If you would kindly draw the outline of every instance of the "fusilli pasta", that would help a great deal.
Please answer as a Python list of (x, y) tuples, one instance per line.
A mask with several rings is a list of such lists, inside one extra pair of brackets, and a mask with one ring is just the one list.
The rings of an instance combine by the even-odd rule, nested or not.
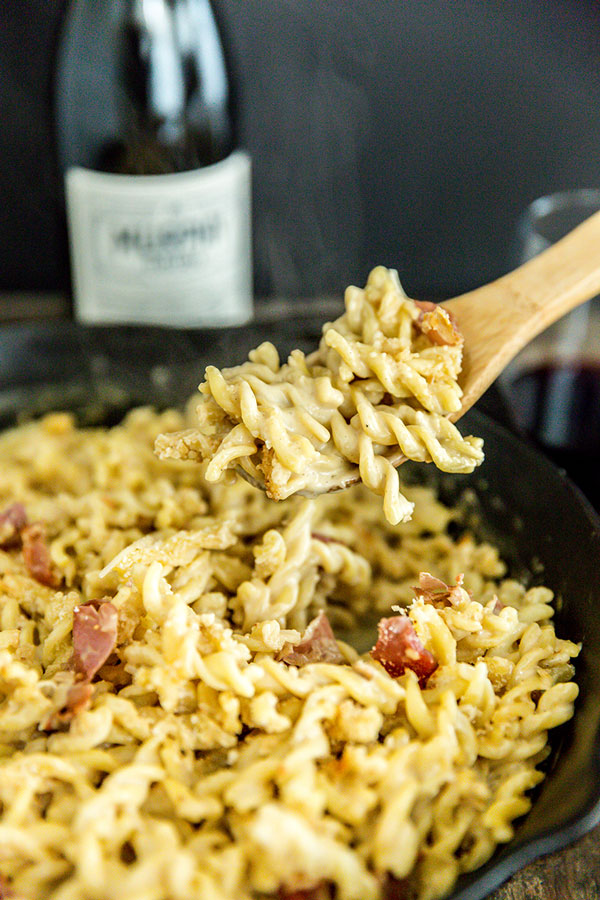
[(433, 463), (442, 470), (455, 473), (472, 471), (483, 459), (481, 439), (462, 436), (448, 416), (461, 408), (461, 391), (457, 381), (462, 359), (462, 337), (443, 308), (416, 302), (405, 296), (395, 271), (379, 267), (372, 270), (364, 289), (349, 286), (345, 295), (345, 313), (333, 323), (325, 324), (319, 349), (307, 358), (297, 349), (283, 365), (274, 346), (266, 342), (250, 353), (247, 363), (223, 371), (207, 366), (196, 426), (176, 434), (162, 434), (156, 442), (161, 458), (208, 459), (204, 477), (210, 482), (218, 481), (227, 470), (237, 466), (264, 485), (269, 498), (280, 500), (302, 491), (315, 492), (326, 490), (357, 469), (361, 482), (383, 498), (384, 515), (392, 525), (410, 518), (414, 505), (402, 494), (397, 470), (389, 460), (390, 451), (399, 450), (407, 459)]
[[(155, 458), (152, 447), (157, 434), (186, 428), (182, 415), (141, 409), (112, 430), (78, 430), (69, 416), (58, 413), (0, 436), (0, 893), (35, 900), (251, 900), (263, 897), (351, 900), (381, 900), (400, 884), (406, 896), (434, 900), (449, 892), (459, 874), (482, 865), (530, 806), (529, 790), (543, 777), (538, 766), (548, 754), (548, 730), (570, 718), (577, 693), (571, 662), (579, 647), (554, 635), (551, 591), (510, 581), (495, 548), (468, 535), (453, 541), (447, 528), (457, 516), (423, 486), (404, 489), (415, 515), (406, 524), (388, 525), (365, 487), (311, 501), (294, 497), (276, 505), (244, 482), (206, 484), (205, 466)], [(21, 535), (28, 522), (43, 522), (28, 557)], [(385, 616), (373, 655), (354, 648), (375, 643), (373, 616)], [(406, 634), (401, 666), (395, 641)]]

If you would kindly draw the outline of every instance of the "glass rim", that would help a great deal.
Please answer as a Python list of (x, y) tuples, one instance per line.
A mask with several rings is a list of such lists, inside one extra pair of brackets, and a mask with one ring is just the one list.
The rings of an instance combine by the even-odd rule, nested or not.
[(558, 241), (592, 215), (600, 211), (600, 188), (585, 187), (558, 191), (537, 197), (522, 210), (515, 223), (514, 238), (515, 254), (520, 264)]
[(537, 219), (573, 205), (590, 206), (596, 206), (600, 210), (600, 187), (587, 187), (583, 188), (565, 189), (537, 197), (523, 210), (522, 218), (528, 217)]

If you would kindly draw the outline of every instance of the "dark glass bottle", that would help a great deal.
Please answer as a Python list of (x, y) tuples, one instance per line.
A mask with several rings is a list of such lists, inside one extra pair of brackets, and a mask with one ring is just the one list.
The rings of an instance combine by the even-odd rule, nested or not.
[(136, 322), (175, 325), (231, 324), (247, 320), (251, 313), (250, 219), (250, 166), (247, 154), (233, 148), (227, 72), (220, 37), (209, 0), (72, 0), (67, 12), (57, 62), (56, 93), (56, 128), (59, 158), (66, 175), (66, 195), (76, 313), (81, 320), (91, 322)]

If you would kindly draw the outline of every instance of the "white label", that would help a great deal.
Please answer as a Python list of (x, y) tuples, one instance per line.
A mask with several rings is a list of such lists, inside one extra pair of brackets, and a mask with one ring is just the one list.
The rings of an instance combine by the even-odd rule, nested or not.
[(250, 160), (247, 154), (237, 150), (223, 161), (197, 171), (151, 176), (112, 175), (77, 167), (66, 172), (66, 187), (76, 318), (86, 323), (138, 323), (183, 327), (243, 324), (252, 317), (251, 223), (250, 214)]

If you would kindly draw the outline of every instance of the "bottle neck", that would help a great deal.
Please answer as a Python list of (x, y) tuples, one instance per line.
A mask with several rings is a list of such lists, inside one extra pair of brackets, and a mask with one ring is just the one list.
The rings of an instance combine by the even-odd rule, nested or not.
[(66, 17), (58, 68), (57, 93), (59, 153), (65, 170), (74, 164), (121, 174), (164, 174), (203, 167), (223, 159), (232, 151), (227, 72), (217, 26), (208, 0), (74, 0)]
[(207, 127), (216, 132), (219, 138), (227, 128), (228, 94), (227, 78), (221, 43), (209, 0), (131, 0), (131, 13), (126, 32), (126, 58), (128, 65), (128, 86), (139, 106), (144, 109), (151, 124), (159, 128), (161, 138), (170, 144), (182, 139), (186, 120), (204, 118)]

